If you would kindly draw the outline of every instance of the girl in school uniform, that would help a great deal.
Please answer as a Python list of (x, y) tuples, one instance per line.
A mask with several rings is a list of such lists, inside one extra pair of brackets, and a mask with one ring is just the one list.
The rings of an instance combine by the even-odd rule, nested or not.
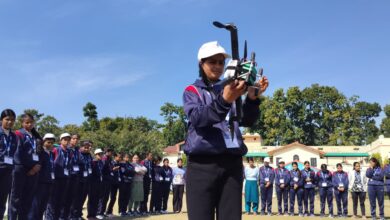
[[(104, 164), (102, 160), (104, 152), (100, 149), (96, 149), (94, 152), (95, 158), (92, 162), (92, 173), (90, 179), (90, 187), (88, 195), (88, 203), (87, 207), (88, 213), (88, 219), (96, 219), (98, 215), (98, 205), (103, 196), (103, 192), (102, 188), (103, 182), (103, 168)], [(103, 217), (99, 217), (98, 219), (103, 219)]]
[[(315, 180), (315, 174), (314, 170), (311, 169), (309, 161), (305, 161), (304, 164), (305, 168), (301, 171), (302, 175), (302, 177), (304, 180), (304, 200), (303, 198), (304, 204), (304, 215), (307, 216), (314, 217), (314, 207), (315, 187), (316, 185)], [(309, 202), (310, 199), (310, 204)]]
[[(275, 180), (276, 190), (278, 205), (278, 214), (279, 216), (283, 215), (288, 216), (288, 199), (289, 189), (290, 175), (289, 171), (285, 168), (285, 162), (281, 159), (279, 162), (279, 166), (280, 167), (275, 170)], [(284, 207), (282, 207), (282, 206), (282, 201), (284, 205)]]
[(151, 171), (152, 177), (152, 186), (151, 203), (151, 207), (150, 212), (153, 214), (162, 214), (162, 209), (161, 211), (163, 201), (164, 181), (165, 176), (164, 169), (160, 166), (161, 158), (162, 157), (156, 156), (155, 156), (153, 160), (154, 163), (153, 168)]
[(298, 168), (298, 166), (297, 162), (292, 162), (292, 169), (290, 172), (290, 216), (294, 216), (294, 210), (295, 200), (297, 200), (299, 216), (303, 218), (303, 208), (302, 204), (303, 200), (303, 190), (304, 180), (302, 176), (301, 172)]
[(182, 202), (185, 184), (185, 174), (186, 170), (183, 166), (183, 161), (180, 157), (177, 161), (177, 167), (173, 168), (173, 183), (172, 181), (173, 187), (173, 209), (174, 213), (180, 213), (182, 209)]
[(27, 113), (21, 116), (22, 124), (22, 128), (15, 132), (20, 141), (20, 144), (15, 152), (14, 161), (15, 166), (13, 172), (13, 178), (9, 207), (9, 219), (15, 220), (18, 219), (22, 220), (24, 219), (28, 219), (28, 215), (36, 189), (39, 175), (38, 174), (41, 168), (38, 152), (38, 146), (41, 138), (34, 128), (35, 121), (33, 116)]
[(131, 215), (135, 215), (137, 216), (141, 214), (140, 209), (139, 211), (140, 205), (144, 198), (143, 185), (143, 178), (147, 171), (147, 168), (141, 164), (139, 158), (138, 154), (134, 154), (132, 160), (132, 166), (134, 167), (135, 173), (131, 189), (131, 197), (128, 209)]
[(115, 159), (111, 161), (112, 166), (111, 164), (112, 169), (110, 174), (112, 178), (111, 185), (110, 196), (110, 200), (107, 209), (107, 214), (109, 217), (113, 217), (113, 208), (116, 201), (118, 191), (123, 180), (122, 177), (121, 172), (122, 164), (123, 166), (122, 159), (122, 155), (119, 153), (113, 153), (113, 158)]
[(72, 155), (70, 150), (68, 146), (70, 142), (71, 136), (69, 133), (64, 133), (60, 135), (60, 146), (53, 148), (54, 160), (54, 166), (55, 178), (53, 186), (53, 190), (49, 201), (45, 215), (45, 219), (52, 219), (56, 220), (60, 218), (65, 219), (69, 216), (63, 216), (63, 211), (66, 206), (66, 200), (69, 193), (69, 178), (71, 166), (70, 167), (70, 162), (72, 159)]
[(385, 165), (384, 169), (384, 173), (385, 177), (386, 178), (385, 183), (387, 194), (390, 200), (390, 159), (389, 160), (388, 164), (389, 162), (389, 164)]
[(55, 134), (47, 133), (43, 138), (43, 148), (38, 147), (38, 152), (40, 160), (41, 168), (39, 174), (39, 178), (37, 187), (36, 192), (33, 199), (32, 206), (29, 213), (29, 219), (42, 220), (48, 203), (48, 201), (52, 192), (52, 184), (55, 179), (54, 166), (54, 155), (52, 152), (53, 146), (55, 142)]
[(0, 219), (3, 219), (6, 208), (6, 203), (10, 193), (12, 184), (12, 171), (14, 167), (14, 155), (19, 143), (18, 138), (12, 130), (15, 122), (16, 116), (15, 112), (10, 109), (6, 109), (1, 112), (0, 121), (1, 119), (0, 134), (0, 177), (1, 175), (0, 182)]
[(353, 205), (353, 218), (357, 218), (357, 213), (358, 201), (360, 201), (360, 206), (361, 210), (362, 218), (366, 218), (365, 209), (365, 204), (367, 188), (367, 178), (364, 172), (361, 170), (359, 162), (354, 162), (353, 167), (353, 171), (350, 173), (349, 178), (349, 188), (351, 192)]
[(370, 166), (367, 170), (366, 173), (366, 177), (369, 178), (368, 185), (368, 193), (370, 204), (371, 212), (371, 216), (373, 220), (376, 220), (376, 201), (378, 201), (380, 220), (385, 220), (384, 213), (384, 172), (379, 162), (376, 158), (371, 158), (370, 161)]
[(334, 192), (337, 206), (337, 212), (339, 217), (347, 217), (348, 211), (348, 194), (349, 180), (348, 175), (347, 173), (343, 171), (343, 168), (341, 163), (339, 163), (335, 166), (337, 167), (337, 172), (334, 173), (332, 183), (334, 188)]
[(261, 201), (261, 211), (260, 215), (265, 215), (265, 211), (267, 208), (267, 215), (270, 216), (272, 215), (272, 202), (273, 188), (275, 177), (274, 169), (269, 165), (270, 161), (270, 157), (266, 157), (264, 160), (264, 166), (260, 167), (259, 172), (260, 185)]
[(185, 89), (183, 96), (184, 110), (188, 120), (188, 130), (184, 150), (188, 157), (186, 194), (189, 220), (208, 219), (214, 219), (217, 211), (217, 219), (234, 220), (241, 219), (242, 206), (241, 202), (242, 198), (243, 175), (242, 156), (246, 154), (247, 150), (242, 138), (239, 126), (250, 127), (259, 116), (260, 95), (268, 88), (268, 81), (264, 76), (256, 87), (260, 87), (259, 91), (253, 87), (248, 87), (248, 94), (242, 106), (243, 111), (241, 125), (236, 121), (228, 122), (227, 117), (235, 117), (236, 110), (234, 102), (247, 91), (245, 82), (236, 80), (222, 88), (214, 85), (218, 82), (224, 71), (225, 59), (230, 57), (217, 42), (210, 42), (205, 44), (199, 49), (198, 56), (200, 78)]
[(118, 201), (120, 217), (121, 216), (123, 217), (127, 215), (127, 208), (131, 195), (131, 186), (135, 172), (133, 165), (130, 162), (130, 158), (131, 158), (129, 154), (125, 154), (124, 157), (121, 168), (121, 176), (122, 180), (119, 191), (119, 197)]
[(78, 198), (81, 193), (80, 184), (80, 180), (82, 177), (82, 169), (83, 163), (79, 145), (79, 140), (80, 138), (78, 134), (72, 134), (69, 146), (69, 150), (70, 150), (72, 155), (72, 159), (70, 162), (71, 170), (70, 168), (69, 189), (69, 193), (66, 200), (66, 205), (64, 209), (64, 216), (69, 216), (70, 219), (76, 219), (78, 214)]
[(170, 190), (173, 178), (173, 173), (172, 169), (169, 165), (169, 161), (166, 157), (163, 161), (164, 178), (164, 180), (162, 186), (162, 211), (160, 211), (164, 214), (168, 214), (167, 210), (168, 198), (169, 198)]
[(251, 214), (251, 207), (253, 210), (254, 215), (257, 215), (258, 211), (259, 197), (259, 187), (258, 183), (259, 179), (259, 168), (255, 166), (253, 158), (249, 158), (249, 166), (245, 168), (245, 173), (244, 171), (245, 179), (245, 210), (247, 214)]
[(317, 172), (316, 179), (317, 185), (319, 189), (320, 201), (320, 213), (321, 217), (325, 217), (325, 207), (327, 201), (329, 213), (329, 218), (333, 218), (333, 191), (332, 178), (333, 174), (327, 169), (327, 165), (326, 164), (322, 164), (321, 166), (321, 170)]

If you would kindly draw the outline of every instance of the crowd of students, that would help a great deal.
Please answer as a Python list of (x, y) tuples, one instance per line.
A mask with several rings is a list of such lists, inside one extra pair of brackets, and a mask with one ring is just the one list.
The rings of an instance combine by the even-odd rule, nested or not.
[[(113, 216), (114, 203), (118, 202), (118, 213), (122, 216), (139, 216), (148, 214), (167, 214), (169, 196), (171, 185), (173, 185), (173, 212), (181, 212), (185, 178), (185, 171), (179, 158), (177, 168), (171, 169), (168, 159), (163, 159), (163, 166), (160, 166), (161, 158), (148, 153), (142, 162), (137, 154), (132, 155), (115, 152), (112, 148), (103, 150), (98, 148), (91, 152), (93, 143), (87, 140), (81, 142), (79, 147), (79, 136), (75, 134), (64, 133), (60, 135), (58, 145), (54, 134), (47, 133), (42, 138), (34, 127), (34, 117), (29, 114), (22, 115), (22, 128), (13, 132), (16, 115), (10, 108), (1, 112), (0, 144), (0, 219), (3, 219), (6, 209), (6, 204), (8, 199), (8, 219), (12, 220), (41, 219), (55, 220), (60, 219), (83, 219), (83, 205), (87, 200), (87, 219), (102, 219)], [(147, 209), (150, 187), (152, 192), (149, 210)]]
[(361, 169), (359, 161), (353, 164), (353, 171), (349, 173), (345, 172), (341, 163), (337, 164), (337, 170), (333, 172), (329, 171), (326, 164), (321, 164), (321, 170), (315, 172), (310, 166), (308, 161), (304, 162), (304, 169), (299, 170), (297, 161), (292, 163), (292, 170), (286, 170), (284, 161), (279, 162), (279, 167), (275, 169), (271, 167), (269, 158), (264, 158), (264, 165), (259, 168), (255, 166), (253, 158), (249, 158), (249, 166), (245, 168), (245, 210), (248, 215), (252, 212), (257, 216), (259, 207), (259, 187), (261, 200), (260, 215), (272, 215), (272, 195), (275, 187), (277, 197), (278, 215), (294, 216), (296, 200), (298, 205), (298, 215), (301, 217), (307, 216), (311, 217), (314, 216), (314, 202), (316, 190), (318, 188), (320, 200), (320, 213), (321, 217), (325, 217), (325, 206), (328, 205), (328, 209), (329, 217), (334, 218), (333, 205), (333, 199), (335, 198), (337, 206), (337, 217), (347, 217), (348, 213), (348, 192), (351, 193), (353, 205), (353, 217), (357, 216), (358, 201), (360, 204), (362, 219), (366, 219), (365, 207), (366, 193), (368, 193), (372, 219), (376, 219), (376, 210), (378, 201), (380, 219), (384, 220), (384, 203), (385, 191), (387, 191), (390, 199), (390, 165), (382, 166), (376, 158), (369, 159), (369, 167), (365, 172)]

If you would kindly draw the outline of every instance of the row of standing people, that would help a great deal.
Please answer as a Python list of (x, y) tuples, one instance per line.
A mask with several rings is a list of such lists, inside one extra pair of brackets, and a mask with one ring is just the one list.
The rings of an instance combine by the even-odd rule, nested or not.
[(357, 215), (358, 200), (360, 203), (362, 217), (366, 218), (364, 202), (368, 191), (372, 219), (376, 219), (376, 202), (378, 201), (380, 219), (384, 219), (384, 197), (385, 187), (390, 195), (390, 166), (386, 165), (383, 169), (376, 158), (370, 158), (370, 166), (364, 173), (360, 167), (360, 163), (354, 162), (354, 170), (349, 174), (343, 170), (342, 164), (337, 164), (337, 171), (333, 172), (329, 171), (326, 164), (321, 165), (321, 169), (317, 173), (310, 167), (310, 163), (306, 160), (303, 170), (298, 170), (298, 162), (292, 162), (292, 171), (286, 170), (284, 161), (279, 161), (279, 167), (274, 169), (269, 165), (270, 159), (265, 157), (264, 166), (258, 168), (254, 166), (254, 162), (251, 157), (249, 160), (249, 167), (245, 167), (245, 211), (249, 214), (253, 210), (257, 215), (259, 202), (259, 187), (261, 202), (260, 214), (263, 215), (267, 214), (272, 216), (272, 198), (274, 187), (276, 191), (278, 206), (278, 215), (294, 215), (294, 210), (295, 202), (297, 200), (299, 216), (314, 216), (314, 208), (315, 190), (318, 188), (320, 200), (320, 215), (325, 217), (325, 207), (327, 202), (329, 211), (329, 217), (334, 217), (333, 208), (333, 199), (335, 198), (337, 206), (337, 215), (345, 218), (348, 214), (348, 192), (351, 192), (353, 204), (353, 216)]
[[(138, 155), (133, 155), (131, 163), (129, 154), (124, 155), (115, 153), (112, 149), (107, 149), (105, 153), (100, 149), (96, 149), (93, 157), (90, 151), (92, 147), (92, 142), (84, 141), (78, 146), (79, 136), (65, 133), (60, 136), (60, 144), (55, 146), (56, 137), (52, 134), (47, 134), (42, 138), (34, 128), (34, 117), (29, 114), (22, 115), (22, 128), (14, 132), (12, 130), (16, 117), (14, 111), (7, 109), (1, 113), (0, 140), (0, 197), (0, 220), (4, 217), (7, 199), (9, 201), (8, 208), (8, 219), (42, 219), (44, 215), (46, 219), (82, 219), (82, 208), (88, 197), (88, 219), (101, 219), (112, 214), (118, 191), (119, 193), (118, 203), (119, 207), (118, 212), (122, 215), (142, 214), (143, 210), (142, 204), (147, 203), (149, 192), (143, 190), (148, 188), (153, 177), (153, 165), (150, 160), (151, 155), (144, 161), (140, 162)], [(168, 176), (164, 175), (164, 180), (168, 180)], [(172, 170), (168, 167), (172, 176)]]

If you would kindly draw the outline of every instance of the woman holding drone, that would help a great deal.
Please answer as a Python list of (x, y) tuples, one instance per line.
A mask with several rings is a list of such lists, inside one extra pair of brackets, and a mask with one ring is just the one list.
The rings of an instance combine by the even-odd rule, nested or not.
[[(184, 105), (184, 110), (188, 118), (188, 132), (185, 147), (185, 152), (188, 156), (187, 179), (187, 196), (188, 216), (190, 220), (205, 219), (205, 220), (214, 219), (216, 211), (218, 220), (241, 219), (241, 195), (243, 176), (242, 156), (246, 154), (247, 148), (243, 142), (239, 126), (251, 126), (259, 116), (260, 95), (268, 88), (268, 79), (264, 77), (252, 87), (247, 87), (244, 80), (233, 80), (223, 88), (214, 86), (219, 80), (224, 71), (225, 59), (230, 57), (225, 51), (225, 49), (216, 42), (204, 43), (199, 50), (198, 57), (200, 78), (185, 89), (183, 97)], [(229, 125), (228, 118), (236, 112), (235, 100), (248, 92), (242, 107), (242, 120), (240, 125), (236, 120)]]

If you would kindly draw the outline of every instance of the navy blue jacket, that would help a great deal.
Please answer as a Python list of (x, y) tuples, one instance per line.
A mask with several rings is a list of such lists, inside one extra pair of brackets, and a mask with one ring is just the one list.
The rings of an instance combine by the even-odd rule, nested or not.
[[(316, 186), (316, 184), (315, 180), (316, 182), (315, 171), (311, 169), (308, 170), (304, 169), (302, 171), (301, 169), (302, 176), (304, 183), (304, 188), (308, 189), (313, 188), (317, 187)], [(310, 182), (306, 182), (307, 177), (308, 179), (309, 177), (311, 181)]]
[(91, 183), (92, 184), (96, 183), (100, 183), (103, 182), (103, 173), (104, 161), (100, 160), (93, 160), (92, 163), (92, 173), (90, 177)]
[(82, 170), (83, 163), (81, 154), (79, 150), (79, 147), (76, 146), (72, 148), (72, 147), (68, 146), (70, 147), (68, 147), (72, 154), (72, 159), (70, 162), (70, 168), (71, 166), (70, 174), (73, 176), (79, 176), (81, 177), (83, 173), (82, 173), (81, 169)]
[(267, 182), (270, 182), (271, 186), (273, 185), (275, 177), (274, 169), (272, 167), (268, 166), (261, 166), (259, 172), (259, 178), (260, 186), (265, 186), (266, 184), (265, 178), (269, 178), (269, 181)]
[(159, 165), (154, 165), (151, 173), (152, 175), (152, 179), (153, 183), (163, 183), (164, 181), (165, 176), (164, 169)]
[[(327, 170), (324, 172), (321, 170), (317, 172), (316, 179), (317, 186), (320, 188), (326, 188), (331, 187), (333, 186), (332, 179), (333, 176), (331, 172)], [(324, 186), (323, 185), (324, 181), (326, 183), (326, 187)]]
[(125, 183), (132, 183), (133, 178), (135, 174), (135, 170), (134, 166), (130, 163), (128, 162), (124, 162), (126, 163), (122, 163), (121, 170), (121, 174), (122, 182)]
[(372, 185), (383, 186), (384, 184), (384, 170), (380, 167), (378, 167), (374, 169), (370, 168), (368, 168), (366, 172), (366, 177), (370, 179), (368, 182), (368, 185)]
[(168, 167), (163, 166), (164, 174), (164, 182), (165, 184), (169, 184), (169, 186), (172, 182), (173, 180), (173, 172), (172, 168), (168, 166)]
[[(121, 169), (123, 165), (123, 163), (118, 162), (114, 160), (111, 161), (110, 173), (111, 179), (111, 183), (116, 184), (118, 184), (122, 182)], [(114, 170), (115, 167), (119, 167), (119, 169), (118, 170)]]
[[(80, 168), (80, 174), (82, 178), (80, 178), (81, 183), (82, 182), (84, 182), (91, 176), (92, 172), (92, 163), (93, 159), (90, 153), (81, 153), (80, 156), (81, 163)], [(85, 175), (86, 173), (86, 177)]]
[(223, 99), (222, 94), (222, 89), (216, 88), (210, 88), (210, 92), (203, 81), (204, 80), (197, 79), (193, 85), (188, 86), (185, 90), (183, 95), (184, 109), (186, 115), (188, 119), (188, 130), (184, 148), (184, 152), (188, 155), (213, 155), (230, 154), (242, 156), (247, 153), (247, 148), (244, 144), (239, 126), (249, 127), (253, 125), (259, 116), (259, 107), (260, 101), (259, 99), (251, 100), (247, 98), (243, 104), (242, 124), (239, 125), (235, 120), (234, 125), (234, 133), (236, 136), (239, 148), (227, 148), (223, 134), (227, 131), (230, 131), (226, 118), (230, 111), (233, 115), (236, 110), (234, 106)]
[(346, 172), (342, 171), (340, 172), (336, 172), (333, 174), (332, 183), (335, 190), (338, 190), (340, 182), (341, 183), (343, 183), (344, 187), (344, 191), (348, 191), (349, 185), (349, 181), (348, 174)]
[(39, 172), (39, 183), (52, 183), (53, 181), (52, 176), (52, 172), (54, 172), (54, 155), (51, 151), (49, 152), (45, 152), (47, 151), (43, 150), (39, 152), (39, 156), (41, 167), (40, 171)]
[(144, 181), (146, 181), (150, 182), (152, 178), (152, 172), (154, 164), (153, 165), (152, 161), (146, 159), (142, 161), (141, 164), (147, 168), (147, 173), (145, 173), (144, 177)]
[(13, 165), (7, 164), (4, 163), (4, 157), (7, 156), (14, 158), (14, 156), (15, 152), (18, 147), (19, 141), (18, 137), (16, 136), (14, 132), (10, 131), (9, 136), (6, 135), (2, 127), (0, 125), (0, 169), (4, 169), (4, 168), (8, 169), (12, 169), (13, 167)]
[(103, 180), (106, 181), (107, 181), (111, 182), (112, 180), (111, 172), (113, 167), (112, 166), (112, 161), (111, 157), (104, 156), (103, 161), (102, 159), (103, 165), (103, 171), (102, 169), (103, 176)]
[[(290, 185), (293, 189), (295, 183), (296, 184), (298, 185), (298, 188), (302, 188), (304, 184), (303, 182), (304, 180), (302, 177), (302, 175), (300, 171), (299, 170), (295, 171), (296, 170), (291, 170), (290, 173)], [(296, 182), (296, 178), (298, 179)]]
[[(72, 153), (70, 149), (68, 148), (65, 150), (60, 146), (55, 148), (52, 151), (55, 157), (54, 164), (55, 173), (55, 177), (56, 179), (61, 178), (68, 178), (70, 175), (70, 170), (71, 166), (70, 166), (72, 158)], [(69, 170), (68, 171), (68, 175), (65, 175), (65, 169)]]
[(385, 166), (384, 169), (384, 174), (386, 178), (385, 183), (386, 185), (390, 185), (390, 166), (389, 164)]
[[(39, 157), (37, 151), (37, 141), (34, 137), (29, 135), (26, 130), (22, 128), (22, 129), (16, 131), (16, 135), (17, 135), (20, 141), (20, 144), (16, 150), (14, 157), (14, 161), (15, 165), (22, 165), (27, 171), (31, 169), (35, 165), (39, 164)], [(33, 160), (33, 154), (37, 155), (37, 157), (38, 157), (36, 161)]]
[(276, 170), (275, 168), (275, 185), (278, 187), (280, 187), (281, 184), (280, 181), (282, 179), (284, 180), (284, 184), (285, 186), (289, 186), (290, 184), (290, 175), (289, 171), (285, 168), (282, 170), (281, 168), (277, 168)]

